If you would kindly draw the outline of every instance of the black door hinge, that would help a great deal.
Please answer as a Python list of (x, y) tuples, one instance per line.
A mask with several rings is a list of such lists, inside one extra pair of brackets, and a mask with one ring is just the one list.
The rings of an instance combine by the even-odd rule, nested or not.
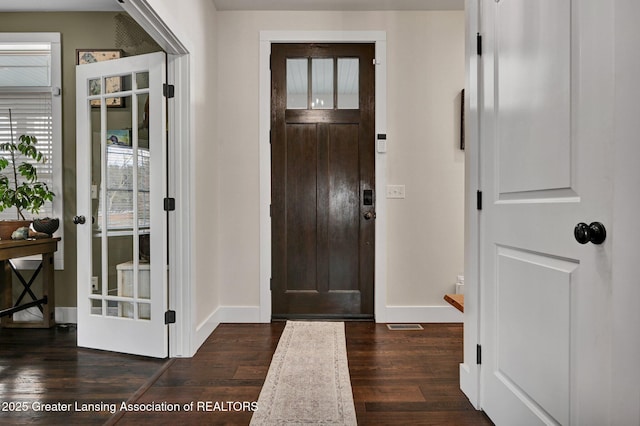
[(272, 205), (270, 205), (270, 217), (272, 217), (273, 209), (272, 210)]
[(477, 32), (477, 54), (478, 56), (482, 56), (482, 37), (479, 32), (478, 34)]
[(477, 193), (477, 210), (482, 210), (482, 191), (478, 190)]
[(163, 84), (163, 95), (168, 98), (174, 98), (175, 94), (175, 85)]
[(476, 355), (476, 361), (477, 365), (481, 365), (482, 357), (481, 345), (479, 344), (477, 344)]
[(272, 144), (272, 131), (270, 128), (269, 133), (269, 143)]
[(270, 278), (270, 290), (273, 290), (273, 280), (274, 279)]
[(172, 324), (176, 323), (176, 312), (173, 310), (167, 310), (165, 313), (165, 324)]
[(175, 211), (175, 198), (164, 198), (164, 210), (167, 211)]

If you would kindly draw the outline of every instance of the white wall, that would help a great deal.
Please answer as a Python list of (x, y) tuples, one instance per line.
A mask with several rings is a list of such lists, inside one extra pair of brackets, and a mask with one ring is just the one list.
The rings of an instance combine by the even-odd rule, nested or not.
[[(218, 85), (217, 98), (219, 174), (221, 208), (218, 237), (220, 297), (221, 306), (259, 306), (259, 32), (265, 30), (279, 31), (298, 30), (382, 30), (387, 32), (388, 78), (388, 184), (406, 184), (407, 199), (388, 201), (388, 306), (444, 306), (443, 295), (454, 290), (455, 277), (463, 271), (464, 154), (458, 150), (460, 91), (464, 85), (464, 12), (217, 12)], [(199, 209), (197, 214), (208, 214)]]

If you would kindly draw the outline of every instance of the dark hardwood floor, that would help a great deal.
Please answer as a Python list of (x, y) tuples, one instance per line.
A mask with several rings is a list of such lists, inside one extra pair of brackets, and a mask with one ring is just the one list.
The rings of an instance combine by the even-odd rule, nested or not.
[[(0, 424), (61, 424), (171, 425), (176, 424), (203, 425), (247, 425), (253, 412), (242, 409), (242, 403), (256, 402), (285, 323), (267, 324), (224, 324), (218, 327), (192, 359), (158, 360), (75, 348), (75, 331), (0, 329), (0, 402), (27, 402), (28, 412), (0, 411)], [(358, 424), (417, 425), (491, 425), (491, 421), (481, 412), (474, 410), (460, 390), (458, 382), (458, 365), (462, 359), (462, 324), (424, 324), (425, 331), (389, 331), (385, 325), (362, 322), (346, 323), (348, 359)], [(79, 405), (100, 403), (115, 404), (130, 403), (139, 408), (155, 408), (149, 403), (164, 404), (161, 412), (78, 412), (34, 412), (33, 402), (70, 403)], [(193, 401), (193, 411), (185, 412), (185, 405), (190, 408)], [(169, 412), (169, 404), (180, 411)]]
[[(109, 411), (75, 412), (75, 404), (101, 403), (116, 404), (128, 398), (140, 388), (166, 361), (100, 351), (77, 348), (75, 327), (63, 332), (61, 328), (43, 329), (10, 329), (0, 328), (0, 425), (38, 424), (55, 425), (102, 425), (113, 415)], [(65, 407), (68, 411), (41, 411)], [(55, 404), (50, 408), (44, 404)]]

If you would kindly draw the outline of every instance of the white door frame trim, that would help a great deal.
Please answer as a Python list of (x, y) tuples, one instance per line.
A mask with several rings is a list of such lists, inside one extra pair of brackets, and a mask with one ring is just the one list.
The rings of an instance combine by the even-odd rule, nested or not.
[(192, 357), (197, 349), (195, 337), (196, 324), (195, 309), (196, 302), (192, 272), (195, 268), (194, 255), (194, 210), (195, 200), (192, 190), (195, 180), (195, 172), (192, 166), (195, 162), (190, 135), (191, 118), (189, 51), (153, 9), (146, 0), (128, 0), (120, 5), (165, 51), (168, 57), (167, 72), (167, 83), (175, 85), (175, 97), (168, 103), (169, 145), (167, 153), (169, 158), (169, 180), (168, 197), (174, 197), (176, 201), (176, 210), (169, 214), (169, 267), (168, 271), (169, 293), (169, 309), (176, 311), (176, 323), (169, 326), (169, 357)]
[[(377, 67), (375, 81), (375, 134), (387, 134), (386, 57), (386, 31), (260, 31), (260, 121), (259, 125), (260, 167), (260, 322), (267, 323), (271, 321), (271, 292), (270, 288), (271, 268), (271, 220), (270, 215), (271, 193), (271, 163), (269, 133), (270, 129), (270, 115), (271, 79), (270, 64), (271, 44), (279, 42), (303, 43), (310, 42), (360, 42), (375, 43)], [(376, 322), (385, 322), (387, 317), (386, 301), (387, 297), (386, 197), (387, 166), (385, 153), (376, 152), (375, 158), (376, 176), (376, 196), (375, 261), (375, 290), (374, 295), (375, 309), (374, 313)]]

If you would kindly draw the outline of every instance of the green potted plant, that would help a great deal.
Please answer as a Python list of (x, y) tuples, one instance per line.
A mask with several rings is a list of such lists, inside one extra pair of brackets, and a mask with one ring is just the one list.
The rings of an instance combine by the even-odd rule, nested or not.
[[(36, 148), (37, 137), (23, 134), (19, 137), (17, 143), (14, 139), (11, 111), (9, 108), (10, 136), (10, 142), (0, 143), (0, 211), (15, 207), (18, 221), (14, 223), (5, 223), (0, 225), (0, 239), (9, 239), (13, 231), (22, 226), (27, 226), (31, 222), (26, 219), (23, 212), (28, 211), (34, 214), (38, 214), (40, 210), (47, 201), (52, 201), (55, 195), (48, 187), (46, 183), (38, 180), (37, 169), (35, 165), (39, 163), (44, 164), (48, 159)], [(24, 161), (19, 161), (21, 156)]]

